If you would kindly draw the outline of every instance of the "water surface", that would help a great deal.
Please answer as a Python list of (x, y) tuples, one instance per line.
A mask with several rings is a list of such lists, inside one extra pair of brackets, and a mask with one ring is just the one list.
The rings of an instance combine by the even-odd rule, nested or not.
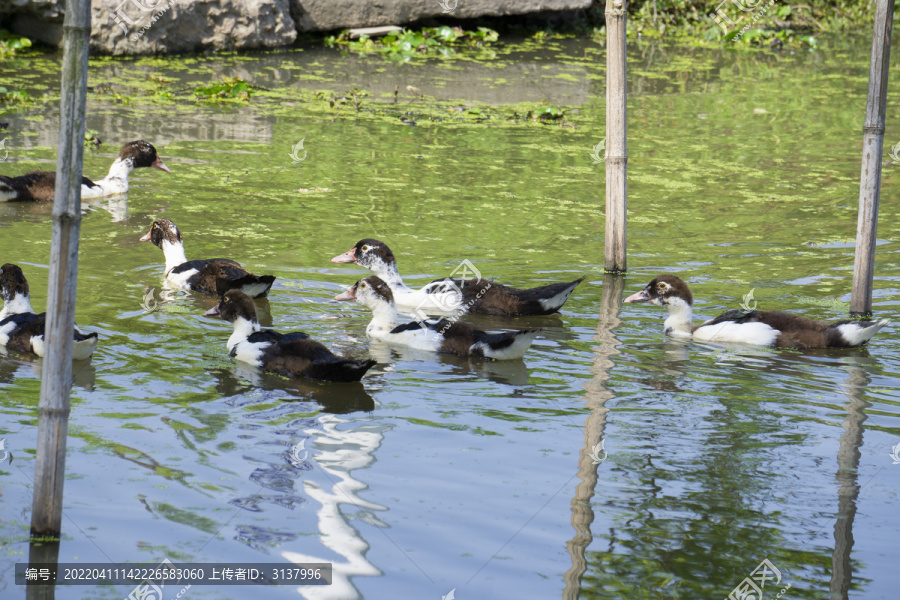
[[(456, 598), (724, 598), (766, 558), (779, 569), (786, 598), (894, 598), (900, 467), (888, 456), (900, 439), (900, 343), (890, 327), (866, 349), (801, 353), (685, 343), (664, 340), (660, 308), (619, 304), (659, 272), (674, 272), (692, 284), (697, 319), (736, 307), (751, 288), (761, 309), (787, 309), (822, 319), (845, 318), (848, 308), (868, 61), (866, 40), (843, 42), (814, 53), (762, 55), (644, 45), (629, 47), (629, 273), (620, 279), (602, 277), (604, 164), (594, 164), (589, 152), (604, 137), (604, 50), (596, 41), (564, 39), (543, 50), (498, 55), (494, 62), (450, 61), (406, 66), (319, 50), (189, 59), (92, 61), (91, 84), (121, 85), (162, 74), (186, 85), (233, 73), (271, 90), (372, 90), (372, 105), (410, 84), (439, 99), (484, 103), (507, 116), (472, 125), (429, 113), (428, 103), (410, 104), (417, 126), (340, 111), (324, 116), (308, 100), (221, 107), (188, 103), (123, 105), (92, 94), (88, 124), (106, 143), (85, 157), (85, 174), (103, 176), (119, 143), (142, 137), (156, 144), (173, 173), (136, 171), (128, 197), (91, 202), (82, 221), (77, 321), (102, 336), (96, 356), (76, 370), (69, 430), (61, 562), (333, 562), (334, 586), (252, 588), (254, 598), (439, 598), (455, 588)], [(519, 287), (588, 276), (558, 316), (542, 319), (472, 318), (485, 329), (543, 326), (543, 334), (521, 362), (497, 363), (396, 352), (365, 340), (366, 309), (330, 299), (367, 272), (328, 260), (367, 236), (389, 243), (410, 283), (425, 283), (470, 259), (484, 275)], [(173, 219), (183, 231), (188, 258), (230, 257), (278, 279), (267, 302), (259, 303), (263, 325), (306, 332), (341, 354), (380, 361), (359, 386), (293, 382), (235, 363), (224, 349), (230, 325), (201, 316), (214, 299), (162, 291), (162, 252), (137, 240), (158, 216)], [(15, 458), (0, 465), (0, 595), (24, 599), (10, 565), (27, 560), (41, 362), (16, 354), (0, 358), (0, 435)], [(29, 278), (34, 306), (45, 306), (50, 227), (49, 206), (0, 206), (0, 261), (20, 263)], [(54, 167), (57, 123), (52, 103), (5, 115), (11, 151), (3, 173)], [(875, 313), (896, 320), (900, 275), (895, 165), (885, 163), (875, 282)], [(36, 95), (59, 64), (50, 59), (0, 64)], [(570, 126), (529, 123), (512, 113), (546, 101), (564, 106)], [(58, 587), (58, 599), (125, 597), (128, 587)], [(243, 598), (248, 589), (194, 586), (190, 598)], [(889, 93), (887, 144), (900, 140), (898, 104)], [(308, 156), (295, 165), (288, 154), (301, 138)], [(308, 456), (300, 462), (290, 449), (303, 440)]]

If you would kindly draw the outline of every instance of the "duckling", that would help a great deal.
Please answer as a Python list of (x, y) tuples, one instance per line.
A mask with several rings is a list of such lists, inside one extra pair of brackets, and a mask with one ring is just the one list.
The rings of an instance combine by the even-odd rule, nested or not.
[(873, 321), (863, 320), (844, 320), (832, 323), (815, 320), (778, 311), (763, 311), (734, 309), (694, 327), (692, 323), (693, 295), (687, 284), (675, 275), (663, 274), (656, 277), (640, 291), (625, 299), (624, 303), (641, 303), (646, 302), (668, 308), (669, 315), (664, 324), (664, 333), (673, 337), (708, 342), (731, 343), (741, 343), (782, 348), (806, 349), (815, 348), (842, 348), (862, 346), (881, 329), (889, 324), (888, 320)]
[(218, 316), (234, 324), (234, 330), (227, 343), (230, 355), (238, 360), (277, 374), (292, 378), (306, 378), (337, 382), (357, 382), (377, 362), (373, 360), (356, 360), (343, 358), (335, 355), (325, 346), (311, 339), (303, 332), (282, 333), (261, 329), (252, 300), (241, 290), (229, 290), (223, 296), (217, 306), (207, 312), (206, 316)]

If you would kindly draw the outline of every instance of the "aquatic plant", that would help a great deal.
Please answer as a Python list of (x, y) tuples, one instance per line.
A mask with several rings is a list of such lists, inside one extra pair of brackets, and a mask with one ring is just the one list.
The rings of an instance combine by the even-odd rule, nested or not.
[(0, 30), (0, 59), (10, 56), (21, 50), (31, 47), (32, 43), (28, 38), (11, 33), (5, 30)]
[(34, 99), (28, 92), (17, 90), (9, 91), (6, 87), (0, 86), (0, 103), (3, 103), (15, 105), (17, 104), (22, 105), (31, 103), (32, 105), (34, 103)]
[(240, 100), (249, 102), (251, 93), (255, 90), (253, 85), (237, 77), (225, 77), (221, 81), (203, 86), (199, 86), (194, 89), (194, 95), (199, 100), (215, 101), (230, 100)]
[(391, 32), (382, 37), (374, 38), (364, 35), (357, 40), (350, 40), (348, 31), (343, 31), (337, 36), (329, 36), (324, 39), (327, 46), (339, 45), (360, 54), (380, 53), (391, 59), (405, 61), (417, 57), (439, 56), (446, 57), (455, 56), (459, 51), (483, 49), (499, 39), (499, 34), (492, 29), (481, 27), (474, 31), (468, 31), (458, 27), (442, 26), (417, 30), (404, 30)]

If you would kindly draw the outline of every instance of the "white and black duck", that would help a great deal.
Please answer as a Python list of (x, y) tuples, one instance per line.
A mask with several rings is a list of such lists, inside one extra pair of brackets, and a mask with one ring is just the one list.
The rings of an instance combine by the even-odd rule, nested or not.
[[(45, 345), (44, 334), (46, 322), (46, 313), (36, 314), (30, 304), (29, 286), (21, 268), (13, 264), (5, 264), (0, 269), (0, 295), (5, 303), (0, 313), (0, 345), (12, 350), (34, 354), (40, 357), (45, 356)], [(73, 333), (74, 338), (73, 359), (81, 360), (90, 358), (98, 344), (98, 334), (94, 332), (84, 333), (76, 326)]]
[(664, 274), (656, 277), (643, 289), (625, 299), (625, 303), (639, 303), (646, 302), (667, 308), (669, 315), (664, 324), (664, 333), (673, 337), (707, 342), (730, 343), (741, 343), (782, 348), (806, 349), (817, 348), (842, 348), (862, 346), (890, 321), (849, 320), (826, 322), (777, 311), (767, 311), (734, 309), (694, 327), (692, 321), (693, 295), (686, 283), (676, 276)]
[(417, 290), (407, 287), (399, 274), (394, 254), (385, 243), (372, 239), (363, 239), (347, 252), (331, 259), (336, 263), (354, 263), (367, 268), (390, 286), (397, 307), (408, 312), (422, 311), (428, 314), (445, 314), (466, 313), (513, 316), (524, 315), (546, 315), (554, 313), (560, 309), (583, 278), (567, 283), (558, 283), (527, 289), (519, 289), (482, 279), (445, 278), (436, 280)]
[[(143, 140), (138, 140), (123, 145), (107, 176), (102, 179), (95, 181), (82, 176), (81, 197), (84, 200), (124, 193), (128, 191), (128, 177), (134, 168), (148, 167), (156, 168), (171, 174), (170, 169), (161, 161), (153, 145)], [(54, 201), (56, 171), (35, 171), (24, 175), (12, 177), (0, 175), (0, 202), (29, 201)]]
[(150, 241), (163, 250), (166, 262), (165, 271), (167, 281), (180, 289), (221, 296), (225, 292), (232, 289), (237, 289), (254, 298), (266, 297), (276, 278), (270, 275), (257, 276), (249, 272), (238, 263), (230, 259), (212, 259), (188, 261), (185, 254), (182, 236), (176, 225), (169, 219), (155, 220), (149, 232), (139, 240), (143, 242)]
[(376, 275), (359, 281), (347, 291), (335, 297), (336, 300), (355, 301), (371, 310), (373, 317), (366, 330), (367, 337), (420, 350), (502, 360), (518, 359), (522, 357), (540, 330), (526, 330), (494, 334), (490, 334), (476, 328), (470, 324), (446, 319), (412, 322), (396, 326), (398, 315), (390, 287)]
[(310, 339), (307, 334), (301, 332), (285, 333), (261, 329), (252, 300), (244, 293), (238, 290), (227, 291), (215, 308), (207, 312), (206, 316), (218, 316), (234, 324), (234, 330), (227, 343), (230, 355), (240, 361), (261, 368), (266, 371), (293, 378), (306, 378), (336, 382), (357, 382), (377, 362), (373, 360), (360, 360), (348, 359), (337, 356), (322, 344)]

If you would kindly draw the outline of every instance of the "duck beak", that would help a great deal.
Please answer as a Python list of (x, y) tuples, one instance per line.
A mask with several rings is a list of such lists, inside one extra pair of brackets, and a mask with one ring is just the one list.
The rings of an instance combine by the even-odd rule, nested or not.
[(139, 241), (144, 242), (151, 241), (151, 237), (152, 229), (147, 234), (141, 237)]
[(355, 292), (356, 286), (354, 285), (345, 292), (334, 297), (335, 300), (346, 301), (353, 301), (357, 299), (354, 292)]
[(219, 304), (218, 303), (212, 308), (203, 314), (205, 315), (203, 316), (214, 317), (220, 317), (221, 315), (219, 308)]
[(624, 300), (624, 303), (636, 303), (649, 302), (651, 299), (648, 292), (647, 292), (646, 288), (639, 292), (635, 293)]
[(159, 169), (167, 173), (171, 174), (171, 170), (158, 158), (151, 164), (151, 167)]
[(356, 251), (355, 247), (349, 250), (343, 254), (337, 256), (331, 259), (331, 262), (338, 263), (356, 263), (355, 252)]

